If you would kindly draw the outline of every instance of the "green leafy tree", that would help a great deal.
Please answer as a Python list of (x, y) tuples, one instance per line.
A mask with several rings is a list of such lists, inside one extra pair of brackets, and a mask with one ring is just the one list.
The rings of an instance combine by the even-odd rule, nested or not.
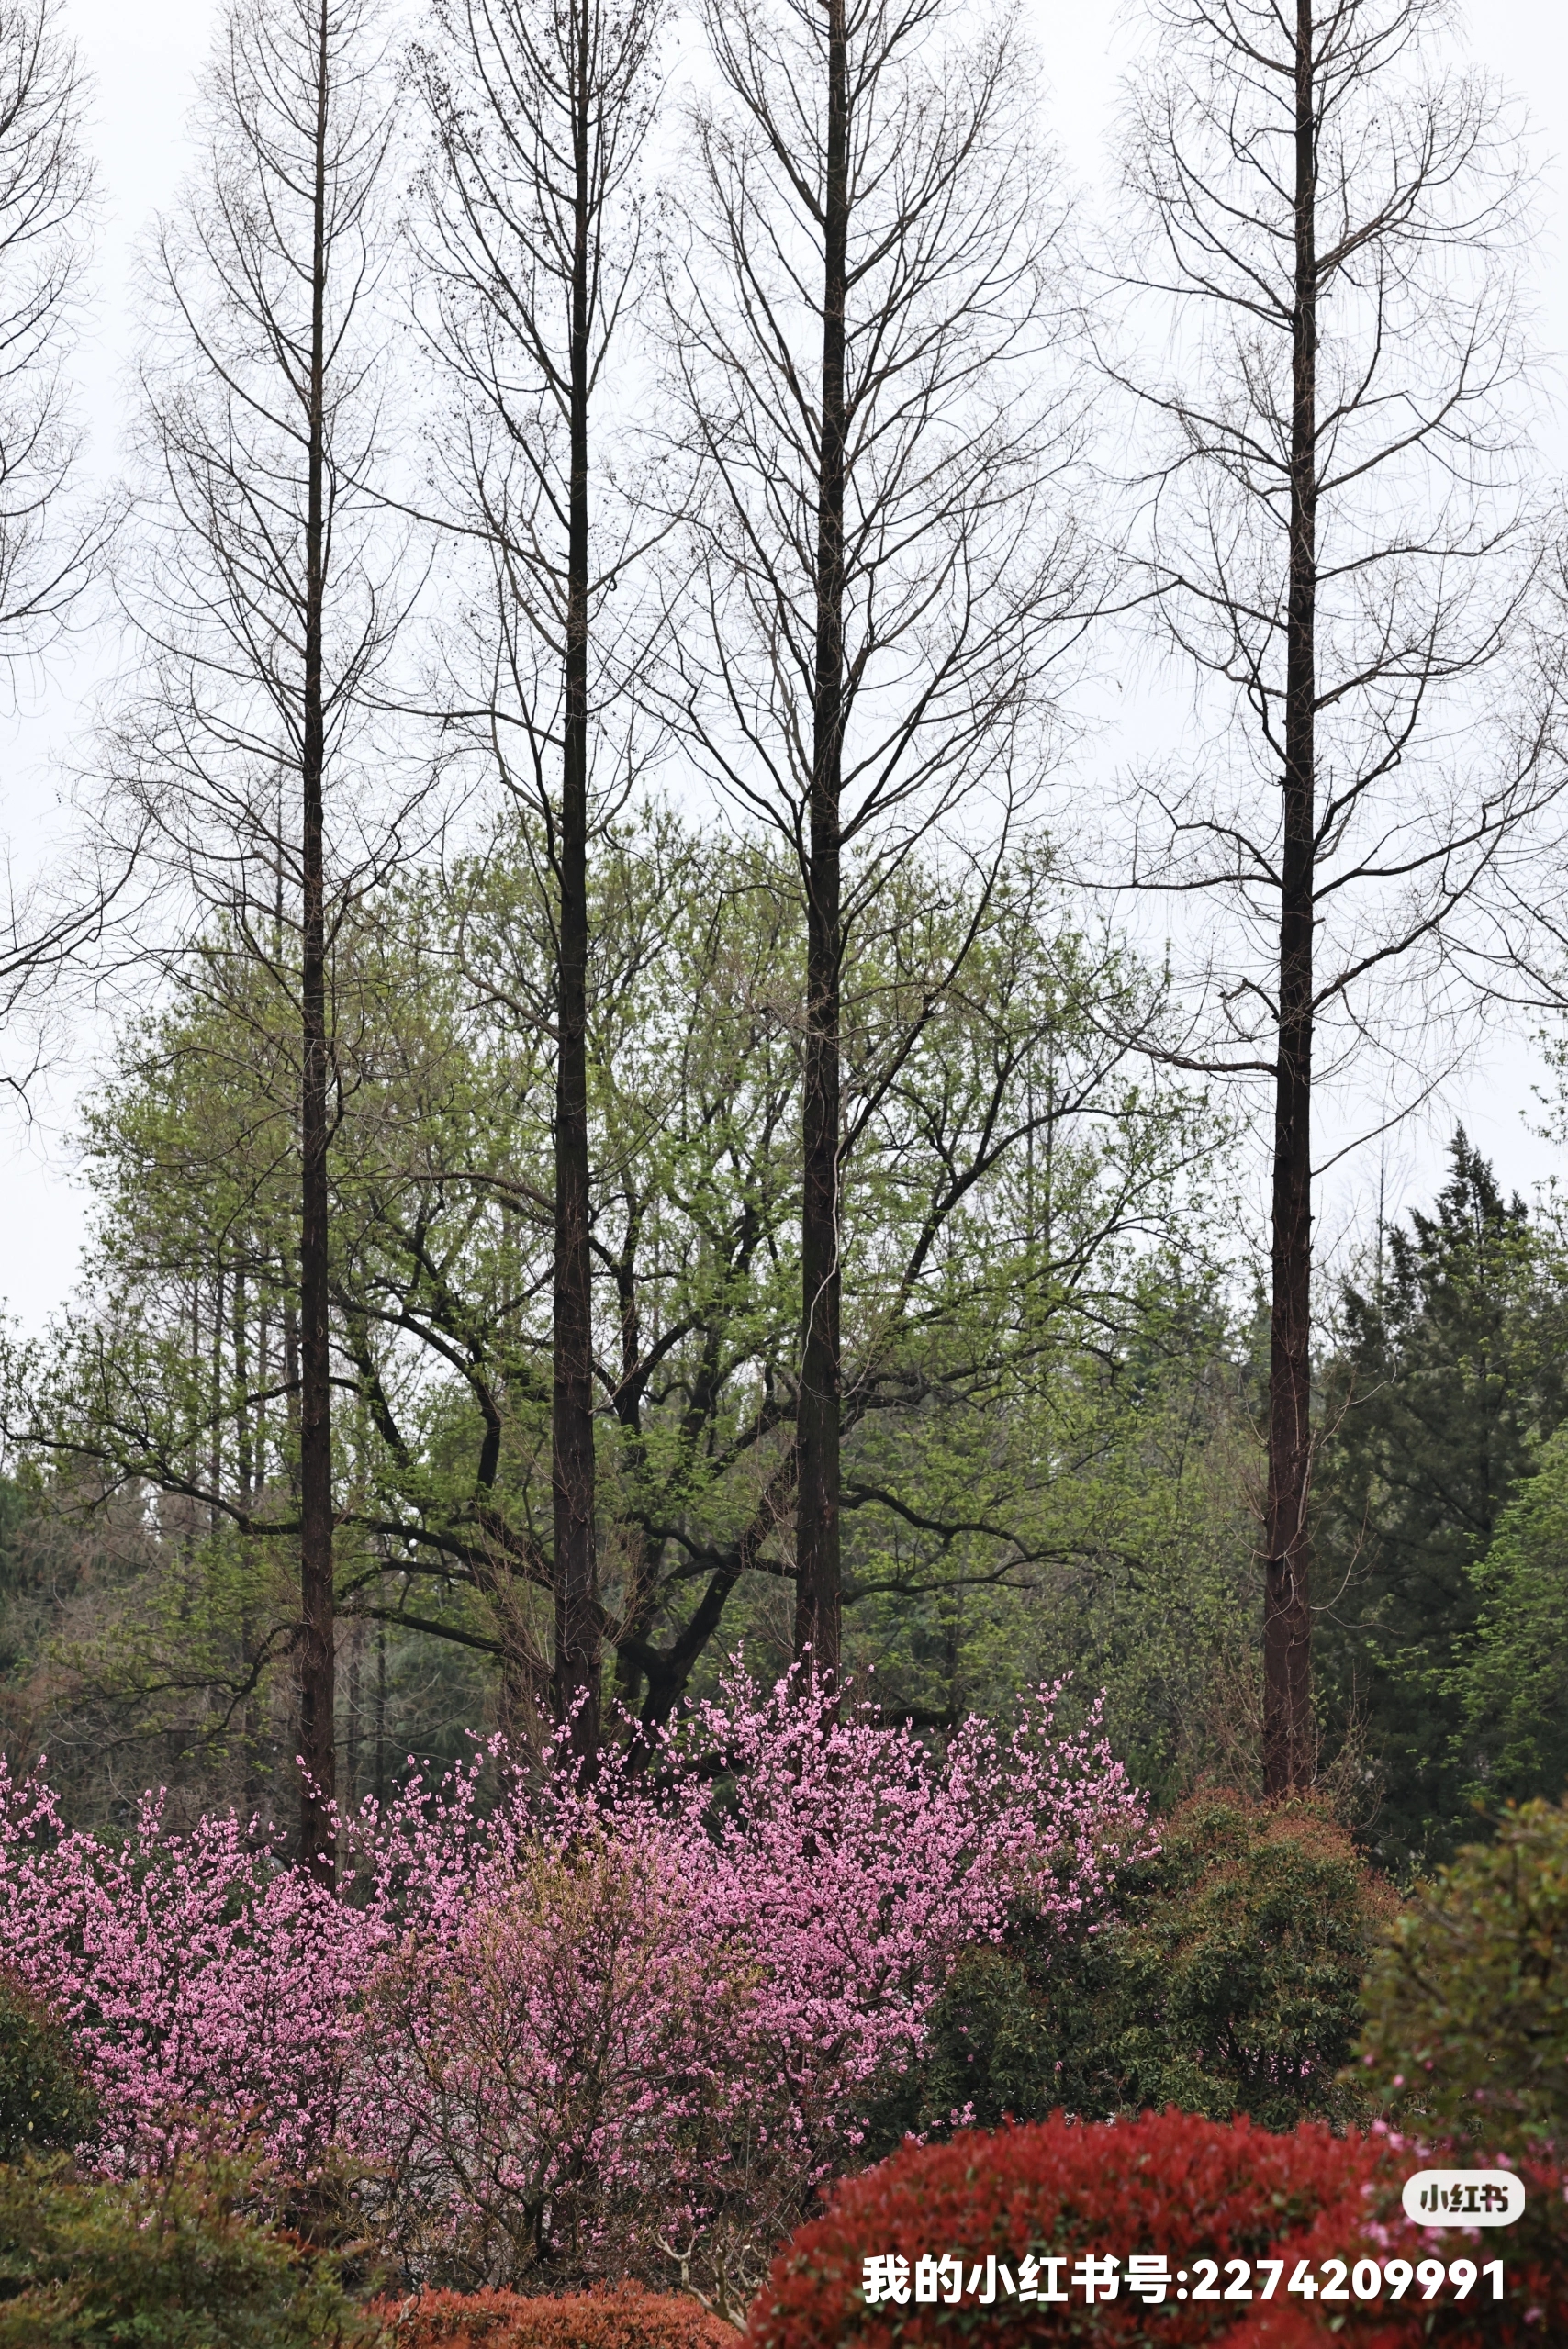
[[(1226, 1136), (1191, 1091), (1148, 1081), (1103, 1026), (1159, 1017), (1159, 986), (1113, 942), (1088, 940), (1065, 917), (1047, 858), (1032, 850), (972, 890), (911, 864), (864, 929), (846, 988), (845, 1507), (856, 1660), (882, 1655), (891, 1701), (938, 1718), (983, 1691), (1009, 1700), (1008, 1642), (1045, 1671), (1087, 1662), (1078, 1577), (1138, 1583), (1169, 1630), (1183, 1609), (1217, 1631), (1230, 1602), (1158, 1583), (1174, 1549), (1196, 1557), (1215, 1513), (1147, 1497), (1163, 1465), (1234, 1413), (1178, 1393), (1179, 1372), (1225, 1342), (1215, 1249), (1199, 1203)], [(472, 864), (403, 882), (341, 945), (330, 1279), (341, 1442), (335, 1504), (346, 1783), (362, 1791), (381, 1729), (349, 1758), (387, 1642), (425, 1695), (418, 1751), (431, 1752), (487, 1708), (520, 1735), (546, 1716), (553, 1575), (549, 1452), (550, 1063), (535, 1009), (550, 951), (525, 839), (505, 832)], [(654, 1724), (743, 1637), (767, 1663), (790, 1655), (794, 1392), (799, 1362), (799, 913), (764, 852), (650, 816), (599, 860), (590, 1012), (598, 1470), (606, 1632), (621, 1699)], [(286, 1115), (266, 1077), (276, 1007), (215, 938), (196, 993), (129, 1036), (121, 1075), (95, 1106), (88, 1140), (101, 1204), (89, 1299), (48, 1343), (10, 1361), (10, 1430), (59, 1503), (102, 1511), (115, 1495), (152, 1516), (156, 1569), (84, 1618), (77, 1668), (138, 1724), (264, 1795), (287, 1723), (275, 1697), (297, 1616), (281, 1573), (297, 1517)], [(1109, 1611), (1130, 1674), (1142, 1633), (1114, 1597)], [(1185, 1696), (1172, 1693), (1155, 1739), (1164, 1756)]]
[(1568, 1432), (1561, 1430), (1542, 1447), (1537, 1468), (1503, 1511), (1489, 1551), (1470, 1570), (1478, 1598), (1475, 1629), (1448, 1684), (1462, 1717), (1456, 1748), (1473, 1800), (1518, 1802), (1543, 1795), (1556, 1800), (1568, 1784)]
[(1433, 1211), (1385, 1232), (1386, 1254), (1372, 1282), (1343, 1290), (1341, 1341), (1324, 1375), (1324, 1434), (1317, 1483), (1320, 1554), (1326, 1564), (1319, 1661), (1326, 1698), (1340, 1723), (1360, 1722), (1384, 1789), (1371, 1837), (1383, 1863), (1401, 1873), (1450, 1848), (1464, 1814), (1463, 1769), (1454, 1746), (1463, 1707), (1453, 1676), (1476, 1625), (1482, 1598), (1473, 1570), (1490, 1549), (1508, 1499), (1568, 1409), (1564, 1368), (1568, 1303), (1551, 1234), (1519, 1198), (1504, 1199), (1486, 1163), (1460, 1131), (1451, 1147), (1452, 1172)]
[(1043, 2118), (1056, 2107), (1098, 2120), (1169, 2105), (1221, 2120), (1244, 2111), (1271, 2129), (1290, 2129), (1308, 2114), (1344, 2120), (1355, 2111), (1355, 2089), (1337, 2080), (1360, 2025), (1359, 1987), (1385, 1902), (1345, 1832), (1312, 1803), (1266, 1806), (1212, 1788), (1194, 1796), (1159, 1827), (1159, 1849), (1125, 1873), (1114, 1922), (1063, 1943), (1020, 1916), (1000, 1947), (966, 1955), (933, 2017), (932, 2048), (908, 2116), (928, 2129), (968, 2112), (981, 2125)]
[(1476, 2144), (1523, 2153), (1543, 2144), (1562, 2148), (1568, 2127), (1568, 1809), (1537, 1800), (1505, 1813), (1490, 1843), (1467, 1845), (1402, 1907), (1367, 1977), (1365, 2027), (1358, 2053), (1364, 2086), (1396, 2117)]
[(921, 1524), (885, 1507), (847, 1516), (846, 1657), (859, 1672), (873, 1668), (886, 1702), (944, 1724), (972, 1709), (1005, 1716), (1020, 1686), (1070, 1675), (1060, 1702), (1071, 1713), (1103, 1692), (1105, 1728), (1135, 1775), (1164, 1805), (1179, 1800), (1207, 1772), (1258, 1784), (1261, 1683), (1255, 1606), (1256, 1381), (1200, 1214), (1172, 1202), (1169, 1238), (1142, 1255), (1130, 1242), (1119, 1266), (1125, 1288), (1106, 1281), (1092, 1311), (1063, 1293), (1012, 1361), (993, 1341), (994, 1404), (960, 1410), (939, 1393), (917, 1415), (869, 1429), (873, 1443), (902, 1450), (905, 1494), (941, 1497), (949, 1515)]

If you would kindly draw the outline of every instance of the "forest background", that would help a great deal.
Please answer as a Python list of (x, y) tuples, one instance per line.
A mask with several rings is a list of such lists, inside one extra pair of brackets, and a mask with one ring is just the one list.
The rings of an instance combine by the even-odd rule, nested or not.
[[(1269, 1211), (1258, 1174), (1273, 1113), (1267, 1063), (1236, 1076), (1235, 951), (1217, 915), (1128, 899), (1135, 805), (1176, 806), (1170, 775), (1212, 752), (1226, 691), (1173, 601), (1189, 583), (1141, 534), (1161, 459), (1117, 460), (1103, 411), (1137, 412), (1140, 327), (1110, 349), (1092, 313), (1113, 268), (1092, 193), (1068, 225), (1031, 64), (1010, 51), (988, 124), (1038, 209), (999, 230), (994, 167), (973, 216), (994, 239), (942, 330), (946, 473), (911, 544), (943, 547), (933, 608), (950, 610), (956, 546), (992, 600), (978, 649), (908, 611), (880, 743), (910, 762), (868, 822), (837, 1044), (844, 1665), (925, 1731), (1070, 1673), (1078, 1703), (1103, 1689), (1114, 1748), (1169, 1804), (1206, 1777), (1260, 1790), (1267, 1772), (1262, 1555), (1271, 1539)], [(548, 395), (496, 363), (497, 321), (538, 367), (539, 350), (461, 248), (476, 217), (439, 45), (405, 56), (417, 26), (319, 10), (361, 124), (340, 159), (355, 329), (332, 490), (351, 545), (326, 853), (330, 1751), (340, 1796), (385, 1795), (492, 1726), (536, 1747), (584, 1684), (561, 1618), (561, 761), (569, 759), (568, 593), (542, 553), (562, 476)], [(64, 1120), (90, 1205), (80, 1277), (68, 1303), (17, 1332), (7, 1355), (3, 1728), (17, 1764), (47, 1749), (69, 1811), (86, 1824), (124, 1817), (140, 1788), (291, 1818), (312, 1626), (302, 1423), (301, 1061), (308, 847), (278, 784), (290, 770), (236, 717), (233, 628), (215, 656), (202, 632), (255, 556), (227, 500), (256, 468), (205, 412), (224, 302), (179, 289), (214, 265), (213, 196), (241, 168), (220, 40), (193, 174), (142, 250), (127, 509), (43, 699), (70, 711), (72, 800), (95, 872), (116, 892), (83, 957), (96, 990), (17, 1005), (14, 1066), (94, 1069)], [(801, 1161), (810, 1159), (813, 850), (790, 832), (795, 742), (770, 699), (756, 573), (702, 502), (751, 432), (733, 344), (705, 334), (682, 235), (734, 259), (732, 217), (680, 219), (681, 75), (711, 80), (694, 27), (615, 19), (673, 43), (626, 118), (648, 145), (638, 308), (615, 318), (607, 510), (616, 550), (595, 650), (584, 1022), (595, 1493), (586, 1652), (598, 1695), (651, 1728), (743, 1650), (771, 1678), (801, 1648)], [(1516, 207), (1506, 110), (1488, 134), (1485, 232), (1448, 222), (1461, 306), (1495, 335), (1471, 536), (1439, 551), (1498, 569), (1494, 611), (1422, 693), (1440, 703), (1435, 751), (1394, 777), (1445, 875), (1476, 833), (1450, 786), (1479, 742), (1506, 745), (1485, 851), (1437, 912), (1390, 912), (1375, 873), (1372, 933), (1406, 929), (1414, 962), (1375, 1000), (1350, 1001), (1317, 1113), (1320, 1187), (1341, 1144), (1362, 1135), (1359, 1193), (1331, 1189), (1314, 1317), (1310, 1748), (1291, 1762), (1395, 1871), (1441, 1855), (1480, 1798), (1561, 1792), (1568, 1242), (1550, 1182), (1532, 1204), (1460, 1132), (1417, 1203), (1395, 1207), (1387, 1169), (1510, 1037), (1538, 1036), (1545, 1163), (1560, 1146), (1553, 876), (1561, 868), (1556, 654), (1561, 571), (1544, 346), (1531, 276), (1551, 228), (1539, 190)], [(790, 745), (769, 792), (722, 741), (712, 692), (767, 713)], [(897, 702), (924, 661), (944, 681), (932, 746)], [(1435, 10), (1419, 20), (1440, 84), (1462, 50)], [(979, 19), (932, 13), (972, 74)], [(1429, 484), (1401, 478), (1402, 559)], [(310, 9), (243, 9), (232, 21), (303, 25)]]

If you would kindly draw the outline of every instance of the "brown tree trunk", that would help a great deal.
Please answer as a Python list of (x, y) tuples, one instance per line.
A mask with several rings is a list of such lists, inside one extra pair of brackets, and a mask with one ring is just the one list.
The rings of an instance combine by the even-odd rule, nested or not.
[(252, 1423), (249, 1384), (249, 1330), (247, 1315), (247, 1287), (242, 1265), (236, 1270), (232, 1295), (232, 1343), (237, 1408), (236, 1431), (236, 1480), (241, 1508), (248, 1514), (253, 1498), (255, 1477), (255, 1456), (252, 1440)]
[(1297, 0), (1294, 177), (1295, 247), (1283, 827), (1279, 974), (1279, 1023), (1272, 1193), (1271, 1308), (1264, 1619), (1264, 1783), (1273, 1796), (1310, 1785), (1314, 1772), (1310, 1692), (1310, 1540), (1307, 1520), (1312, 1460), (1310, 1415), (1311, 1134), (1315, 842), (1316, 583), (1316, 139), (1313, 0)]
[(845, 0), (828, 0), (828, 120), (819, 470), (812, 761), (806, 881), (807, 986), (803, 1101), (802, 1353), (797, 1418), (798, 1479), (795, 1654), (825, 1681), (836, 1677), (840, 1661), (841, 1266), (839, 1258), (841, 897), (840, 798), (844, 710), (844, 552), (846, 261), (848, 220), (848, 73)]
[(329, 64), (326, 12), (321, 9), (319, 31), (307, 464), (307, 562), (302, 762), (302, 1012), (300, 1326), (300, 1493), (302, 1618), (299, 1661), (302, 1863), (334, 1876), (335, 1706), (333, 1529), (328, 1247), (328, 1056), (323, 829), (324, 741), (322, 667), (326, 199)]
[(556, 1712), (571, 1721), (570, 1750), (591, 1774), (599, 1740), (601, 1639), (596, 1559), (587, 1062), (588, 667), (588, 465), (591, 93), (588, 8), (577, 11), (577, 81), (573, 121), (575, 180), (569, 399), (568, 576), (566, 633), (563, 784), (559, 843), (558, 1042), (555, 1112), (555, 1214), (554, 1291), (553, 1482)]

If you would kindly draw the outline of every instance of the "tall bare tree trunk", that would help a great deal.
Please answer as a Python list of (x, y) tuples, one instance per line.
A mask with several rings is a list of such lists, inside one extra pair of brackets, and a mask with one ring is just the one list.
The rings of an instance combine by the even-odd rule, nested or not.
[(591, 1773), (599, 1739), (601, 1641), (596, 1557), (587, 1060), (588, 906), (588, 807), (589, 261), (590, 213), (588, 9), (577, 13), (573, 120), (573, 243), (570, 293), (568, 548), (559, 876), (558, 1043), (555, 1112), (555, 1242), (554, 1292), (553, 1477), (556, 1704), (558, 1717), (570, 1720), (570, 1748)]
[[(284, 1237), (280, 1260), (290, 1484), (298, 1497), (300, 1603), (295, 1637), (300, 1865), (333, 1881), (335, 1632), (329, 1158), (334, 1130), (336, 1050), (328, 963), (342, 919), (401, 862), (403, 825), (430, 784), (424, 768), (398, 804), (386, 787), (404, 764), (409, 725), (358, 755), (383, 701), (365, 687), (391, 658), (409, 608), (395, 582), (402, 548), (385, 538), (386, 508), (372, 485), (385, 448), (385, 328), (369, 324), (386, 242), (378, 190), (393, 131), (390, 81), (371, 0), (224, 0), (194, 123), (200, 158), (175, 214), (160, 225), (151, 340), (142, 367), (147, 442), (162, 477), (136, 594), (150, 661), (120, 729), (124, 763), (116, 795), (148, 822), (155, 857), (256, 978), (299, 1050), (275, 1102), (297, 1127), (299, 1252)], [(328, 842), (328, 786), (334, 804), (353, 798), (353, 822)]]
[[(598, 617), (640, 559), (628, 503), (610, 464), (600, 464), (599, 527), (590, 532), (589, 427), (601, 431), (591, 403), (611, 385), (610, 345), (634, 318), (641, 274), (637, 172), (657, 97), (653, 56), (664, 20), (661, 0), (434, 0), (431, 39), (416, 52), (419, 79), (447, 166), (425, 214), (423, 252), (438, 306), (429, 329), (432, 351), (487, 423), (454, 443), (460, 505), (492, 551), (502, 687), (486, 679), (486, 746), (547, 843), (555, 952), (548, 1013), (555, 1033), (552, 1450), (554, 1651), (549, 1696), (557, 1721), (571, 1724), (566, 1753), (590, 1776), (599, 1747), (604, 1622), (599, 1600), (595, 1444), (588, 1012), (590, 945), (589, 853), (597, 824), (592, 750), (608, 729), (633, 770), (638, 761), (622, 680), (641, 666), (620, 639), (613, 672), (602, 661)], [(514, 1687), (543, 1694), (521, 1641)], [(558, 731), (563, 765), (558, 805), (548, 770)], [(594, 546), (620, 542), (597, 578)], [(521, 774), (505, 747), (510, 740), (528, 745)], [(522, 1620), (510, 1603), (499, 1608), (502, 1624)]]
[(704, 488), (693, 540), (692, 628), (673, 631), (667, 666), (673, 700), (702, 766), (734, 803), (778, 835), (798, 880), (806, 945), (802, 1028), (800, 1366), (794, 1401), (795, 1662), (830, 1685), (841, 1673), (843, 1446), (857, 1398), (846, 1388), (842, 1329), (845, 1169), (946, 983), (938, 977), (895, 1035), (848, 1034), (844, 1004), (857, 938), (878, 927), (904, 864), (981, 784), (998, 794), (983, 827), (1002, 829), (1014, 777), (1049, 757), (1040, 723), (1059, 628), (1088, 566), (1046, 520), (1050, 464), (1068, 453), (1040, 356), (1058, 279), (1029, 59), (1009, 11), (975, 17), (954, 4), (704, 0), (716, 88), (693, 108), (688, 253), (669, 282), (669, 330)]
[(848, 215), (848, 75), (845, 0), (827, 0), (828, 129), (823, 217), (824, 248), (812, 779), (806, 901), (808, 958), (803, 1100), (802, 1356), (797, 1417), (798, 1481), (795, 1652), (823, 1681), (839, 1672), (841, 1637), (840, 1448), (842, 1392), (840, 1223), (840, 1009), (842, 957), (840, 802), (844, 721), (846, 338)]
[(300, 1329), (301, 1633), (298, 1672), (300, 1705), (300, 1858), (331, 1876), (335, 1872), (335, 1650), (328, 1236), (328, 1054), (323, 827), (324, 735), (322, 663), (324, 531), (326, 224), (330, 67), (325, 8), (319, 15), (308, 400), (305, 636), (302, 761), (302, 1010)]
[(1294, 246), (1283, 821), (1279, 964), (1279, 1026), (1272, 1180), (1271, 1367), (1264, 1613), (1264, 1778), (1266, 1792), (1278, 1795), (1310, 1784), (1314, 1770), (1310, 1690), (1310, 1478), (1311, 1128), (1315, 836), (1316, 415), (1316, 141), (1313, 0), (1297, 0), (1295, 56)]
[(1273, 1079), (1271, 1295), (1267, 1499), (1261, 1539), (1264, 1669), (1263, 1778), (1273, 1796), (1309, 1785), (1316, 1767), (1311, 1679), (1312, 1105), (1315, 1054), (1383, 1047), (1408, 1071), (1421, 1027), (1447, 1018), (1501, 846), (1546, 803), (1534, 732), (1479, 731), (1485, 702), (1467, 683), (1516, 648), (1529, 576), (1511, 402), (1522, 363), (1509, 278), (1520, 185), (1496, 90), (1446, 65), (1440, 0), (1146, 0), (1155, 39), (1132, 77), (1123, 176), (1133, 203), (1124, 284), (1137, 304), (1159, 293), (1175, 306), (1165, 359), (1141, 330), (1136, 361), (1107, 367), (1136, 397), (1154, 440), (1146, 548), (1156, 611), (1215, 697), (1215, 736), (1176, 783), (1164, 773), (1140, 790), (1131, 886), (1192, 900), (1204, 890), (1239, 917), (1229, 936), (1211, 919), (1198, 934), (1198, 967), (1216, 1019), (1210, 1051), (1186, 1061), (1239, 1081)]

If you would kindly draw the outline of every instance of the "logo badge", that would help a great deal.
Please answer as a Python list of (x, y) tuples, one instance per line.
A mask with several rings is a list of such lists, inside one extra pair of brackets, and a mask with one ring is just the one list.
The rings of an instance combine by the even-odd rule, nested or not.
[(1526, 2199), (1523, 2181), (1512, 2172), (1497, 2169), (1425, 2169), (1406, 2180), (1401, 2197), (1406, 2216), (1421, 2226), (1500, 2226), (1514, 2223), (1523, 2212)]

